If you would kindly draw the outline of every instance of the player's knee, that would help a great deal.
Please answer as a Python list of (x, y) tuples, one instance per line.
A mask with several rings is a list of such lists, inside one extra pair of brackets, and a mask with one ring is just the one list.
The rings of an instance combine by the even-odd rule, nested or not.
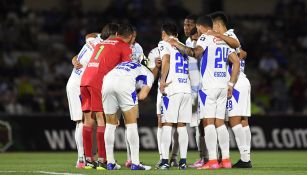
[(224, 122), (225, 121), (221, 119), (216, 119), (215, 122), (216, 129), (217, 128), (225, 124)]
[(178, 123), (177, 125), (177, 129), (179, 127), (185, 127), (186, 125), (186, 123)]
[(246, 117), (244, 117), (241, 122), (242, 126), (245, 127), (249, 125), (248, 120), (248, 118)]
[(239, 124), (241, 124), (241, 117), (230, 117), (229, 120), (230, 127), (233, 127)]

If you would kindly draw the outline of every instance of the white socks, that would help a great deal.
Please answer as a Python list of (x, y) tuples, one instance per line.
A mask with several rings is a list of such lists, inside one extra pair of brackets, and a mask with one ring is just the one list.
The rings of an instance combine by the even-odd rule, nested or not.
[(245, 133), (246, 144), (247, 146), (248, 158), (247, 156), (248, 162), (250, 160), (250, 156), (251, 144), (251, 134), (250, 127), (249, 126), (245, 126), (244, 128), (243, 126), (243, 129)]
[(157, 139), (158, 149), (160, 157), (160, 161), (162, 158), (161, 143), (162, 133), (162, 128), (159, 128), (158, 126), (157, 131)]
[(187, 157), (188, 141), (189, 143), (187, 128), (185, 127), (179, 127), (177, 128), (178, 134), (178, 138), (180, 153), (181, 159), (186, 159)]
[(80, 120), (80, 122), (76, 122), (75, 137), (76, 144), (78, 155), (78, 161), (84, 161), (84, 155), (83, 140), (82, 134), (83, 128), (83, 124)]
[(217, 158), (217, 148), (216, 150), (217, 146), (217, 135), (216, 131), (215, 126), (211, 124), (212, 125), (208, 125), (204, 128), (205, 134), (205, 140), (207, 147), (209, 156), (209, 160), (216, 160)]
[(129, 144), (130, 148), (131, 154), (130, 153), (132, 163), (136, 165), (138, 165), (140, 164), (139, 157), (139, 138), (137, 126), (136, 122), (131, 124), (126, 124), (127, 132), (127, 140)]
[(163, 126), (161, 142), (161, 149), (162, 155), (162, 159), (169, 159), (169, 150), (171, 143), (172, 137), (171, 133), (172, 135), (172, 126)]
[(115, 162), (114, 155), (113, 151), (114, 153), (114, 147), (115, 135), (116, 125), (108, 124), (107, 122), (105, 132), (105, 139), (106, 155), (108, 163), (112, 163), (113, 165)]
[(125, 130), (125, 141), (127, 149), (127, 160), (131, 160), (131, 152), (129, 144), (127, 138), (127, 127)]
[(229, 137), (229, 133), (225, 125), (223, 125), (217, 128), (216, 129), (218, 138), (218, 142), (222, 153), (222, 159), (229, 159), (229, 141), (230, 141)]
[(247, 149), (246, 140), (246, 135), (244, 130), (243, 129), (242, 124), (239, 124), (237, 125), (233, 127), (232, 126), (233, 133), (234, 131), (235, 138), (238, 148), (240, 152), (240, 157), (241, 155), (240, 159), (245, 162), (246, 162), (250, 161), (248, 159), (248, 154), (249, 154)]

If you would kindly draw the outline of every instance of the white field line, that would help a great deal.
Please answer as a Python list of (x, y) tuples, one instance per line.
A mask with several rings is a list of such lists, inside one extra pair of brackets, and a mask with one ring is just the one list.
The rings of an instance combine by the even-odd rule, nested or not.
[(0, 171), (0, 173), (29, 173), (40, 174), (44, 174), (59, 175), (83, 175), (85, 174), (71, 173), (61, 173), (57, 172), (43, 171)]

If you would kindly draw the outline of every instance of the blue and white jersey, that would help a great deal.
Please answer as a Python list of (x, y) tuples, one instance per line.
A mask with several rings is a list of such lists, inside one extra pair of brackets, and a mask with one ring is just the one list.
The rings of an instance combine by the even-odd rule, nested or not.
[(235, 50), (231, 48), (222, 40), (211, 35), (202, 34), (195, 45), (200, 46), (204, 49), (203, 55), (201, 60), (200, 69), (202, 87), (203, 89), (220, 88), (227, 88), (228, 77), (227, 76), (227, 69), (226, 64), (228, 60), (228, 56), (233, 52), (235, 52)]
[(131, 82), (135, 82), (132, 84), (127, 84), (127, 82), (123, 82), (123, 86), (132, 86), (137, 88), (135, 89), (140, 89), (145, 86), (149, 86), (151, 88), (154, 81), (154, 77), (150, 70), (141, 64), (137, 62), (133, 61), (126, 61), (128, 62), (124, 62), (120, 63), (105, 76), (108, 77), (112, 79), (112, 77), (129, 77), (134, 80)]
[(147, 64), (148, 68), (153, 69), (156, 67), (156, 59), (159, 59), (160, 57), (160, 55), (158, 47), (157, 47), (153, 49), (152, 49), (148, 55), (148, 62)]
[(165, 88), (165, 92), (166, 92), (168, 96), (178, 93), (191, 93), (191, 88), (189, 76), (189, 71), (188, 58), (183, 56), (177, 49), (177, 48), (173, 47), (168, 43), (164, 41), (160, 41), (158, 45), (160, 53), (160, 57), (162, 60), (164, 55), (170, 55), (170, 65), (168, 75), (166, 81), (166, 83), (171, 83)]
[(97, 38), (89, 38), (86, 40), (86, 44), (84, 45), (80, 51), (77, 56), (77, 60), (81, 63), (83, 67), (79, 69), (73, 68), (73, 69), (72, 73), (70, 77), (71, 81), (76, 82), (74, 83), (80, 84), (82, 75), (83, 75), (85, 68), (86, 68), (89, 61), (93, 53), (94, 49), (95, 46), (103, 41), (100, 37), (95, 37)]
[(136, 62), (141, 62), (143, 59), (144, 55), (143, 50), (139, 43), (135, 42), (135, 43), (131, 45), (132, 53), (131, 60), (135, 61)]
[[(240, 59), (240, 70), (239, 77), (241, 76), (246, 77), (245, 72), (244, 74), (245, 66), (245, 59)], [(229, 29), (228, 31), (223, 34), (230, 37), (231, 37), (237, 40), (238, 41), (239, 41), (237, 37), (234, 32), (234, 29)], [(230, 76), (232, 68), (231, 64), (229, 64), (228, 68), (229, 78), (230, 80)], [(237, 54), (240, 53), (240, 48), (242, 47), (239, 47), (235, 49)]]
[[(189, 61), (188, 59), (189, 65), (189, 74), (191, 86), (192, 93), (198, 93), (198, 91), (200, 87), (200, 79), (201, 81), (200, 74), (198, 61), (197, 59), (193, 57), (189, 57)], [(191, 47), (189, 48), (194, 48), (196, 44), (196, 41), (192, 41), (190, 37), (186, 40), (186, 46)]]

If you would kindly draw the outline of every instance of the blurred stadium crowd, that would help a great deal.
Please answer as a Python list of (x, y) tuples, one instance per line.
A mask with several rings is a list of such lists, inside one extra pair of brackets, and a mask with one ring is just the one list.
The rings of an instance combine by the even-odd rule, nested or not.
[[(20, 0), (2, 0), (0, 4), (0, 43), (1, 47), (0, 54), (0, 113), (19, 114), (25, 114), (34, 112), (67, 113), (68, 109), (65, 86), (72, 69), (71, 58), (78, 53), (84, 42), (85, 33), (99, 32), (104, 24), (111, 21), (123, 22), (128, 21), (135, 25), (138, 31), (138, 36), (137, 40), (143, 48), (145, 55), (156, 46), (160, 38), (160, 25), (163, 19), (175, 19), (181, 29), (184, 17), (191, 13), (179, 1), (171, 0), (163, 0), (164, 9), (158, 11), (153, 0), (140, 1), (114, 0), (105, 11), (97, 12), (83, 12), (81, 0), (67, 1), (60, 1), (60, 7), (42, 11), (32, 11)], [(307, 113), (307, 81), (306, 77), (307, 53), (307, 21), (305, 1), (297, 0), (290, 1), (280, 0), (275, 7), (275, 11), (268, 15), (230, 16), (232, 24), (244, 50), (248, 52), (246, 72), (252, 84), (252, 114), (271, 113)], [(156, 93), (152, 92), (149, 100), (155, 101)], [(154, 111), (155, 104), (151, 107)]]

